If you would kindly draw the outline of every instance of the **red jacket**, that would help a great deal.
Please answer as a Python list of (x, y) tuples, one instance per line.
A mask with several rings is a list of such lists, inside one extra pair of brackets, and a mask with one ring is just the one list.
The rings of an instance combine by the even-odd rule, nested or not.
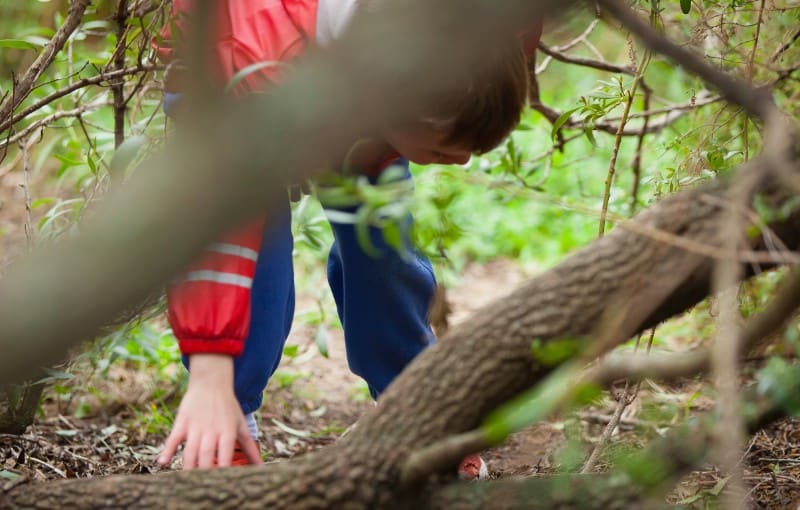
[[(205, 255), (168, 287), (168, 317), (183, 354), (208, 353), (240, 355), (248, 332), (250, 317), (250, 294), (264, 223), (261, 218), (206, 249)], [(216, 53), (214, 57), (222, 82), (230, 80), (236, 72), (252, 64), (267, 61), (288, 61), (299, 55), (309, 42), (315, 41), (317, 0), (232, 0), (215, 2)], [(161, 40), (156, 46), (159, 57), (166, 61), (173, 60), (178, 49), (172, 45), (171, 28), (176, 27), (186, 36), (186, 16), (194, 0), (173, 0), (172, 12), (173, 26), (165, 26), (161, 33)], [(239, 84), (238, 92), (262, 90), (278, 77), (280, 67), (268, 67), (250, 75)]]
[[(243, 349), (250, 322), (250, 295), (264, 224), (261, 218), (206, 249), (205, 254), (168, 288), (168, 317), (183, 354), (212, 353), (239, 355)], [(253, 64), (267, 61), (286, 62), (298, 56), (309, 43), (315, 43), (318, 0), (217, 0), (214, 8), (216, 52), (212, 57), (217, 65), (220, 79), (227, 83), (239, 70)], [(186, 15), (195, 0), (173, 0), (172, 22), (162, 30), (160, 40), (155, 46), (160, 58), (169, 63), (179, 51), (172, 43), (171, 28), (176, 27), (184, 36), (187, 30)], [(248, 75), (237, 87), (237, 93), (262, 90), (279, 77), (280, 67), (270, 66)], [(522, 37), (527, 51), (534, 52), (541, 31), (538, 25)], [(384, 167), (394, 160), (395, 156), (386, 160)]]

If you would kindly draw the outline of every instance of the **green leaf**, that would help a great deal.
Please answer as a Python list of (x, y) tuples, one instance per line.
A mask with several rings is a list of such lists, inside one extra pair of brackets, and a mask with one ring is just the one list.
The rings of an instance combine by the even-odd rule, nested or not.
[(379, 252), (372, 242), (370, 235), (370, 208), (363, 204), (358, 210), (356, 214), (355, 228), (357, 240), (359, 245), (364, 252), (371, 257), (375, 258), (379, 256)]
[(44, 370), (47, 376), (35, 382), (36, 383), (50, 383), (59, 380), (69, 380), (74, 379), (75, 376), (73, 374), (63, 371), (59, 371), (45, 368)]
[(26, 49), (39, 49), (36, 45), (24, 40), (14, 39), (0, 39), (0, 48)]
[(311, 433), (308, 431), (295, 429), (273, 418), (271, 421), (282, 430), (287, 433), (294, 436), (302, 438), (307, 438), (311, 436)]
[(31, 204), (31, 209), (35, 209), (38, 207), (51, 204), (55, 202), (55, 199), (52, 197), (44, 197), (46, 198), (41, 198), (33, 201)]
[[(641, 487), (656, 487), (673, 472), (668, 463), (660, 457), (649, 452), (645, 451), (620, 460), (619, 465), (622, 469), (631, 479), (633, 483)], [(690, 504), (682, 501), (681, 504)]]
[(729, 480), (731, 476), (727, 476), (718, 480), (714, 487), (708, 490), (708, 493), (714, 496), (719, 496)]
[(11, 480), (17, 480), (21, 475), (17, 473), (4, 469), (0, 471), (0, 478)]
[(293, 345), (286, 345), (283, 350), (283, 355), (289, 358), (293, 358), (297, 356), (299, 348), (299, 346), (295, 344)]
[(315, 337), (315, 343), (319, 351), (324, 358), (329, 358), (328, 341), (328, 337), (327, 332), (323, 325), (319, 325), (316, 332)]
[(287, 65), (285, 62), (271, 61), (260, 62), (247, 66), (236, 73), (229, 81), (225, 88), (225, 93), (229, 93), (233, 88), (250, 75), (254, 73), (267, 68), (286, 67)]
[(689, 13), (691, 9), (691, 0), (680, 0), (681, 11), (685, 14)]
[(562, 113), (556, 120), (553, 124), (551, 134), (551, 139), (555, 140), (560, 129), (569, 119), (572, 114), (580, 108), (573, 108)]
[(402, 235), (399, 226), (394, 222), (389, 222), (383, 229), (383, 236), (388, 245), (398, 251), (403, 249)]
[(797, 391), (800, 381), (800, 368), (778, 357), (771, 357), (764, 368), (759, 371), (757, 387), (758, 391), (777, 403), (790, 415), (795, 417), (800, 415), (800, 396)]
[(66, 169), (68, 168), (82, 165), (82, 161), (75, 159), (65, 155), (57, 154), (53, 156), (63, 163), (63, 168)]
[(110, 167), (112, 175), (120, 177), (127, 169), (130, 164), (138, 155), (147, 142), (147, 138), (142, 135), (136, 135), (128, 138), (118, 147), (111, 161)]
[(377, 184), (386, 184), (398, 181), (404, 180), (406, 175), (406, 170), (404, 166), (400, 165), (393, 164), (387, 168), (382, 171), (377, 180)]
[(588, 140), (594, 148), (595, 147), (597, 146), (596, 138), (595, 140), (593, 125), (588, 125), (584, 127), (584, 133)]
[(486, 440), (491, 444), (496, 444), (502, 441), (509, 435), (542, 420), (554, 412), (574, 402), (576, 396), (584, 392), (589, 385), (576, 382), (581, 371), (581, 366), (573, 362), (562, 366), (553, 371), (547, 378), (534, 387), (508, 402), (489, 415), (481, 427), (485, 435)]
[(578, 354), (582, 346), (581, 340), (570, 338), (558, 339), (543, 342), (538, 339), (533, 341), (531, 347), (531, 352), (534, 360), (547, 367), (558, 365)]
[(97, 173), (97, 166), (93, 158), (92, 158), (91, 155), (87, 156), (87, 163), (90, 169), (95, 176)]

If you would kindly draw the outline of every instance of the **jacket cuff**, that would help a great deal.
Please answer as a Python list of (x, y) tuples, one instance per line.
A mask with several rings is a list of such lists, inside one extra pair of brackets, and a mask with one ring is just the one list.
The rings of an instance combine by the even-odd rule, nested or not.
[(211, 353), (212, 354), (225, 354), (233, 356), (239, 356), (243, 350), (244, 344), (243, 340), (231, 339), (179, 339), (179, 346), (182, 354), (186, 355)]

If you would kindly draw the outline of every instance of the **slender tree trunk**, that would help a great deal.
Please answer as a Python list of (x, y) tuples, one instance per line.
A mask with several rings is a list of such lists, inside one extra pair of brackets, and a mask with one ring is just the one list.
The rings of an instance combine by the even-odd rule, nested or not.
[(38, 406), (39, 399), (45, 387), (44, 383), (31, 382), (23, 385), (14, 385), (7, 390), (0, 392), (0, 433), (21, 435), (33, 423)]

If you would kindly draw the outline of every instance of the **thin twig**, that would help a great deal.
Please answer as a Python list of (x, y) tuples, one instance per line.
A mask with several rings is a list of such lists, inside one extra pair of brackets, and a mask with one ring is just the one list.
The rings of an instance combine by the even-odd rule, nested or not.
[(91, 0), (73, 0), (70, 5), (68, 13), (62, 25), (44, 47), (39, 55), (25, 72), (19, 82), (15, 84), (13, 94), (0, 105), (0, 121), (7, 119), (20, 103), (27, 98), (34, 86), (36, 81), (52, 62), (56, 55), (62, 48), (70, 36), (79, 26), (85, 11)]
[(27, 456), (28, 459), (35, 462), (48, 468), (61, 477), (66, 479), (67, 477), (65, 472), (46, 462), (31, 456)]
[(619, 0), (597, 0), (601, 5), (629, 30), (636, 35), (653, 51), (667, 56), (688, 70), (719, 89), (723, 96), (730, 101), (741, 106), (751, 115), (763, 120), (767, 119), (776, 108), (771, 96), (767, 91), (756, 88), (747, 83), (732, 77), (718, 68), (708, 64), (704, 58), (674, 43), (643, 21), (626, 5)]
[(74, 109), (70, 110), (56, 112), (33, 123), (26, 127), (22, 130), (0, 143), (0, 148), (5, 147), (26, 137), (31, 133), (60, 119), (79, 116), (91, 110), (111, 105), (112, 103), (106, 100), (102, 100), (82, 105)]
[[(754, 64), (760, 36), (760, 32), (764, 14), (765, 0), (761, 0), (758, 17), (756, 25), (756, 31), (752, 48), (746, 69), (746, 74), (748, 81), (752, 82), (753, 78)], [(749, 129), (750, 120), (748, 115), (745, 115), (743, 121), (743, 132), (744, 160), (746, 161), (750, 159)]]
[(48, 105), (56, 100), (82, 88), (107, 82), (130, 75), (135, 74), (162, 70), (164, 66), (158, 65), (147, 64), (143, 65), (139, 65), (119, 70), (104, 72), (96, 76), (81, 79), (73, 82), (65, 87), (55, 91), (27, 107), (9, 119), (0, 123), (0, 132), (4, 131), (29, 115)]
[[(629, 112), (628, 120), (639, 118), (647, 118), (658, 115), (663, 115), (657, 121), (648, 120), (646, 128), (639, 127), (623, 126), (621, 135), (625, 137), (633, 136), (639, 137), (643, 134), (655, 134), (670, 126), (690, 111), (721, 101), (721, 97), (711, 97), (682, 105), (676, 105), (644, 112)], [(592, 127), (594, 132), (602, 132), (617, 136), (620, 131), (620, 125), (616, 123), (621, 120), (621, 117), (609, 117), (604, 120), (595, 122)], [(552, 123), (561, 116), (562, 112), (538, 101), (531, 101), (531, 107), (540, 113)], [(562, 125), (561, 129), (584, 129), (584, 123), (579, 119), (571, 117)], [(558, 145), (562, 146), (568, 139)], [(575, 138), (583, 137), (582, 133)]]
[(572, 56), (566, 54), (548, 46), (541, 42), (537, 48), (547, 55), (561, 62), (587, 67), (610, 72), (631, 75), (635, 75), (635, 69), (628, 66), (622, 66), (601, 60), (597, 60), (580, 57)]
[[(624, 388), (618, 399), (617, 406), (614, 413), (602, 433), (589, 457), (584, 464), (581, 473), (587, 474), (592, 472), (601, 454), (604, 450), (614, 432), (618, 428), (624, 412), (637, 397), (640, 385), (639, 381), (633, 383), (626, 379)], [(655, 329), (651, 329), (645, 353), (649, 353), (654, 339)], [(638, 350), (640, 344), (641, 334), (637, 338), (634, 350)]]
[(774, 62), (796, 42), (800, 37), (800, 30), (798, 30), (786, 43), (776, 50), (774, 54), (770, 57), (770, 62)]
[(33, 247), (33, 236), (31, 210), (30, 177), (30, 169), (29, 144), (22, 139), (19, 143), (22, 155), (23, 177), (23, 183), (21, 187), (23, 188), (25, 210), (24, 225), (24, 230), (26, 238), (26, 253), (31, 254)]
[[(673, 379), (690, 376), (707, 371), (710, 365), (710, 353), (706, 350), (695, 350), (688, 352), (671, 355), (657, 355), (645, 356), (640, 354), (630, 355), (609, 356), (597, 365), (589, 369), (585, 376), (586, 380), (605, 385), (622, 378), (639, 380), (648, 378)], [(763, 340), (778, 331), (800, 306), (800, 270), (795, 269), (785, 278), (772, 300), (766, 308), (748, 321), (742, 329), (738, 355), (743, 356)]]
[[(601, 209), (601, 213), (598, 231), (600, 238), (604, 235), (612, 184), (615, 175), (616, 165), (624, 131), (633, 102), (638, 89), (651, 58), (651, 55), (648, 49), (637, 67), (636, 73), (631, 87), (626, 93), (626, 98), (623, 113), (616, 134), (608, 171), (605, 183)], [(634, 54), (631, 59), (636, 59)], [(642, 129), (643, 134), (647, 129)], [(633, 47), (631, 43), (631, 52)]]
[[(621, 429), (632, 429), (636, 427), (643, 428), (665, 427), (670, 425), (667, 423), (652, 422), (634, 418), (628, 418), (624, 417), (619, 420), (618, 425)], [(603, 414), (592, 412), (578, 412), (576, 415), (578, 419), (589, 423), (605, 425), (611, 422), (613, 418), (611, 415)]]
[(491, 446), (482, 430), (478, 429), (447, 438), (428, 447), (411, 454), (403, 467), (400, 479), (402, 485), (411, 485), (421, 480), (428, 474), (445, 470), (469, 453), (479, 451)]
[[(592, 20), (592, 21), (587, 27), (579, 36), (565, 44), (564, 45), (551, 47), (553, 51), (560, 53), (565, 52), (586, 40), (594, 30), (600, 21), (598, 18)], [(549, 56), (545, 58), (540, 66), (536, 68), (536, 74), (539, 74), (545, 70), (552, 59), (553, 58)]]
[[(628, 117), (629, 119), (646, 118), (658, 115), (665, 115), (672, 112), (681, 111), (681, 112), (695, 110), (704, 106), (719, 102), (722, 98), (711, 94), (707, 91), (703, 90), (694, 95), (690, 102), (683, 104), (671, 104), (662, 108), (647, 110), (640, 112), (631, 112)], [(606, 120), (610, 122), (618, 122), (622, 117), (608, 117)]]
[[(631, 217), (635, 214), (638, 201), (638, 197), (641, 180), (642, 170), (642, 159), (644, 146), (644, 142), (648, 128), (648, 124), (650, 120), (650, 116), (645, 116), (643, 125), (637, 141), (632, 167), (633, 175), (633, 180), (631, 193), (630, 212)], [(643, 103), (642, 107), (644, 111), (650, 110), (651, 90), (647, 87), (643, 87)]]

